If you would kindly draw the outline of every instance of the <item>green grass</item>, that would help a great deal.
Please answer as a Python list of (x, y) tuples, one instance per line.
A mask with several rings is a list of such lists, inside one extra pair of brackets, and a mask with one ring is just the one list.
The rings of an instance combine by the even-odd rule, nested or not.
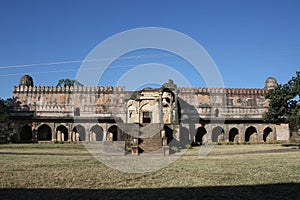
[(283, 147), (277, 144), (237, 145), (216, 145), (208, 155), (202, 159), (198, 158), (200, 147), (194, 147), (190, 149), (181, 157), (177, 161), (166, 167), (155, 172), (139, 174), (131, 174), (118, 171), (108, 167), (89, 155), (83, 145), (77, 144), (2, 144), (0, 148), (0, 188), (7, 189), (11, 188), (16, 189), (84, 189), (119, 190), (144, 189), (175, 188), (179, 189), (190, 188), (198, 188), (225, 186), (225, 191), (227, 186), (238, 186), (243, 187), (257, 185), (269, 185), (285, 183), (297, 183), (296, 187), (299, 188), (300, 180), (300, 150), (294, 147)]

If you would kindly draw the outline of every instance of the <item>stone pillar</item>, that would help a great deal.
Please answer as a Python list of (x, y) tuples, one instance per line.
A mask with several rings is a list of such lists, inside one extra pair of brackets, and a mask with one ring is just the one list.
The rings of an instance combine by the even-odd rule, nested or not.
[(80, 141), (79, 133), (77, 131), (75, 134), (75, 141)]
[(96, 141), (96, 133), (94, 132), (92, 132), (92, 141)]
[(86, 135), (85, 139), (87, 143), (88, 142), (90, 141), (90, 134), (88, 129), (88, 132), (84, 126)]
[(56, 136), (56, 132), (54, 128), (52, 130), (52, 142), (56, 141), (57, 140)]
[(159, 92), (159, 122), (160, 124), (163, 123), (163, 117), (162, 114), (163, 116), (162, 112), (163, 114), (162, 109), (162, 92)]
[(59, 143), (61, 140), (61, 131), (57, 131), (57, 139), (56, 139)]
[(75, 142), (76, 140), (76, 134), (73, 130), (72, 132), (72, 141)]
[(90, 131), (89, 136), (89, 141), (93, 141), (93, 133), (94, 132)]
[(61, 141), (64, 142), (64, 135), (65, 135), (62, 131), (61, 136)]
[(225, 125), (223, 129), (224, 131), (224, 140), (225, 142), (229, 142), (229, 129), (228, 125)]
[(103, 131), (103, 141), (107, 141), (107, 130), (105, 128)]
[(70, 131), (69, 134), (68, 141), (71, 142), (72, 140), (72, 131)]

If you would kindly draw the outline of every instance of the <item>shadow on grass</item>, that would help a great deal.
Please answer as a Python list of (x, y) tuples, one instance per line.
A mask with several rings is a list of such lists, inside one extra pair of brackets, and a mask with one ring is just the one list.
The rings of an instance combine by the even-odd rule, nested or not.
[(141, 189), (98, 189), (100, 190), (92, 189), (4, 189), (0, 189), (0, 199), (4, 200), (5, 199), (300, 199), (300, 183), (285, 183), (281, 184), (256, 185), (250, 186), (220, 186), (202, 187), (194, 188), (190, 187), (184, 188), (163, 188)]

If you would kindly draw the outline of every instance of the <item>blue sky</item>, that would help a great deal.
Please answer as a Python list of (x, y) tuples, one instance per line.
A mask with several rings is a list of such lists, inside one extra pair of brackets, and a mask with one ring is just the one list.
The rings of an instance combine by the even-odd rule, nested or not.
[[(43, 63), (51, 63), (84, 60), (92, 49), (101, 42), (113, 35), (126, 30), (143, 27), (162, 27), (172, 29), (187, 35), (195, 40), (204, 47), (216, 64), (224, 81), (225, 87), (238, 88), (263, 88), (265, 79), (270, 76), (275, 77), (279, 83), (285, 83), (300, 70), (300, 1), (278, 1), (274, 0), (258, 1), (254, 0), (248, 1), (217, 0), (179, 1), (170, 0), (160, 1), (153, 0), (149, 1), (121, 1), (111, 0), (107, 1), (75, 0), (18, 0), (0, 0), (0, 98), (12, 97), (13, 85), (18, 85), (20, 77), (24, 74), (30, 74), (33, 78), (36, 85), (55, 85), (61, 78), (76, 78), (76, 71), (80, 66), (80, 62), (17, 67), (21, 65)], [(161, 63), (179, 68), (187, 64), (170, 55), (166, 56), (157, 56), (163, 52), (151, 50), (136, 52), (128, 55), (149, 55), (145, 58), (125, 59), (114, 63), (128, 68), (114, 68), (115, 71), (107, 72), (107, 78), (100, 85), (114, 85), (117, 79), (116, 74), (122, 74), (136, 64), (146, 64), (150, 62)], [(186, 78), (192, 80), (192, 87), (205, 87), (205, 83), (198, 77), (193, 77), (193, 72), (184, 70)], [(148, 58), (154, 54), (156, 57)], [(162, 76), (166, 75), (157, 73)]]

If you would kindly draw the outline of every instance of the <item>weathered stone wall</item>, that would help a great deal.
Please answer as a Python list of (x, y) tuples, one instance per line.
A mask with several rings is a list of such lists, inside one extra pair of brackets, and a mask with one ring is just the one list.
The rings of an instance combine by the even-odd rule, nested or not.
[[(87, 87), (33, 86), (33, 81), (26, 76), (19, 86), (14, 87), (13, 96), (16, 100), (13, 128), (19, 141), (49, 140), (56, 141), (92, 141), (119, 140), (125, 137), (120, 128), (120, 124), (140, 124), (144, 125), (151, 124), (166, 124), (172, 131), (173, 137), (179, 141), (188, 139), (196, 143), (209, 142), (245, 142), (266, 142), (276, 140), (289, 140), (288, 124), (277, 125), (264, 123), (262, 119), (268, 108), (268, 100), (264, 99), (267, 89), (202, 88), (178, 88), (171, 80), (158, 89), (147, 88), (136, 92), (125, 91), (124, 87)], [(270, 87), (274, 85), (273, 81)]]
[(17, 105), (15, 108), (16, 111), (21, 110), (35, 111), (37, 116), (74, 116), (75, 110), (79, 108), (80, 116), (108, 114), (113, 112), (118, 113), (123, 113), (124, 111), (123, 101), (124, 97), (124, 87), (118, 87), (81, 87), (39, 86), (29, 87), (20, 85), (14, 87), (13, 97), (17, 100)]

